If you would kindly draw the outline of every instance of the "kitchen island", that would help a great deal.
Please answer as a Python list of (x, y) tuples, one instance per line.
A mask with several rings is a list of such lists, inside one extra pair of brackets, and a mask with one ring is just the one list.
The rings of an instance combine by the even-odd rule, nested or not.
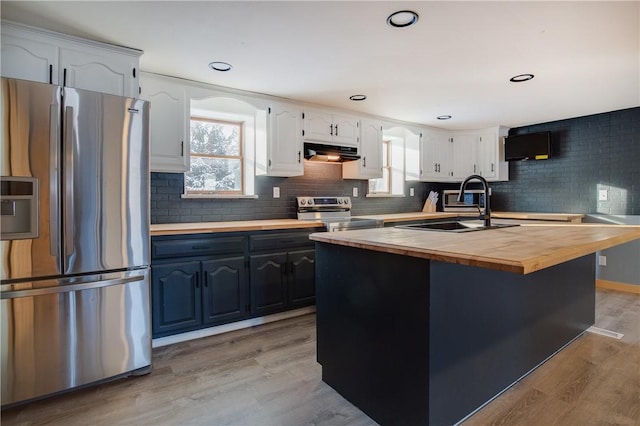
[(310, 238), (316, 242), (317, 323), (318, 361), (323, 367), (323, 380), (379, 423), (445, 425), (459, 422), (564, 347), (594, 323), (595, 297), (595, 259), (594, 252), (640, 238), (640, 227), (562, 226), (523, 226), (463, 233), (452, 233), (390, 228), (312, 234)]

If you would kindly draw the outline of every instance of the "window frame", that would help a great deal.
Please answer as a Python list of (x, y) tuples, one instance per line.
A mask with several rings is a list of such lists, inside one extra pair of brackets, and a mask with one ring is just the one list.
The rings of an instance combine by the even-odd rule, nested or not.
[(236, 121), (219, 119), (195, 115), (191, 115), (189, 120), (190, 126), (192, 121), (201, 121), (219, 124), (238, 126), (239, 155), (208, 154), (194, 153), (191, 149), (191, 143), (189, 154), (192, 162), (194, 157), (218, 159), (235, 159), (240, 161), (240, 190), (220, 190), (216, 191), (208, 190), (191, 190), (187, 188), (186, 177), (184, 181), (184, 195), (188, 196), (209, 195), (245, 195), (245, 179), (244, 136), (244, 127), (245, 123), (242, 121)]
[[(388, 196), (392, 195), (391, 168), (391, 140), (387, 139), (382, 141), (382, 157), (383, 163), (381, 167), (383, 171), (383, 178), (369, 179), (368, 182), (368, 194), (376, 196)], [(384, 173), (385, 169), (387, 173), (386, 184), (387, 191), (376, 191), (372, 190), (371, 182), (377, 180), (384, 179)], [(385, 157), (386, 159), (386, 165), (384, 162)], [(386, 156), (384, 154), (386, 149)]]

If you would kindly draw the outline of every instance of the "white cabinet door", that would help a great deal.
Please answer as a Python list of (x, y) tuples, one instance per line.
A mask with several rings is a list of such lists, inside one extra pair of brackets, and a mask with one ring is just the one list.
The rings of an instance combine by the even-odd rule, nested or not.
[(4, 77), (20, 79), (52, 84), (58, 84), (58, 59), (59, 55), (57, 45), (33, 41), (28, 39), (7, 34), (2, 34), (1, 45), (1, 73)]
[(447, 133), (426, 129), (422, 131), (421, 144), (421, 157), (420, 180), (437, 182), (450, 180), (453, 172), (452, 167), (452, 147), (451, 136)]
[(304, 135), (304, 140), (319, 142), (325, 142), (331, 144), (358, 146), (359, 138), (359, 119), (343, 115), (332, 114), (327, 112), (309, 110), (305, 110), (303, 123)]
[(325, 113), (309, 110), (305, 110), (303, 123), (304, 129), (304, 140), (318, 141), (332, 143), (333, 141), (333, 128), (332, 115)]
[(373, 120), (363, 119), (361, 127), (360, 149), (359, 152), (361, 159), (356, 161), (351, 161), (343, 163), (343, 179), (374, 179), (383, 177), (382, 164), (383, 131), (380, 122)]
[(495, 133), (485, 133), (479, 136), (479, 146), (477, 158), (478, 160), (478, 174), (491, 181), (497, 177), (497, 170), (496, 163), (497, 157), (496, 153), (497, 147), (497, 138)]
[(86, 48), (60, 48), (60, 81), (66, 86), (122, 96), (133, 97), (138, 97), (137, 62), (134, 58), (101, 51), (97, 51)]
[(150, 170), (156, 172), (186, 172), (190, 169), (189, 158), (190, 149), (189, 140), (189, 126), (190, 118), (189, 113), (190, 109), (187, 103), (185, 89), (181, 86), (146, 73), (141, 77), (141, 98), (150, 101)]
[(509, 180), (508, 163), (504, 161), (504, 156), (503, 139), (508, 133), (508, 128), (500, 126), (500, 127), (484, 130), (479, 136), (479, 142), (477, 155), (478, 173), (486, 179), (490, 181), (505, 181)]
[(478, 167), (476, 163), (476, 155), (479, 136), (475, 134), (459, 134), (453, 136), (452, 149), (453, 162), (452, 165), (452, 177), (456, 180), (463, 180), (468, 176), (477, 173)]
[(304, 175), (303, 158), (302, 119), (302, 111), (300, 107), (292, 104), (273, 104), (269, 109), (269, 136), (267, 142), (267, 175), (284, 177), (295, 176)]
[(333, 141), (335, 144), (358, 146), (359, 128), (359, 120), (356, 118), (333, 114)]

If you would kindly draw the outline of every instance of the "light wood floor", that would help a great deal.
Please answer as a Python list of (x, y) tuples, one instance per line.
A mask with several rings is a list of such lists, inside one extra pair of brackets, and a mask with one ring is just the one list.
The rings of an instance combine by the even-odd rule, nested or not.
[[(313, 314), (253, 328), (154, 349), (154, 371), (148, 376), (122, 380), (52, 398), (2, 412), (2, 425), (306, 425), (376, 425), (373, 421), (321, 381), (321, 368), (315, 361), (315, 318)], [(596, 326), (626, 334), (621, 341), (598, 335), (587, 333), (466, 421), (463, 426), (478, 425), (640, 425), (640, 296), (603, 290), (598, 290)]]

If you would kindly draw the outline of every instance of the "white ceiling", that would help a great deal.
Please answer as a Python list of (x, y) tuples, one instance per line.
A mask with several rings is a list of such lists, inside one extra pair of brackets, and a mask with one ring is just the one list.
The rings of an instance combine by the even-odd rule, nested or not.
[[(640, 1), (607, 2), (509, 1), (432, 2), (418, 1), (288, 1), (284, 2), (156, 1), (15, 2), (1, 1), (1, 18), (143, 50), (142, 70), (340, 108), (449, 129), (475, 129), (499, 125), (518, 126), (640, 106)], [(387, 15), (401, 9), (415, 10), (420, 16), (417, 26), (401, 29), (386, 25)], [(224, 73), (210, 71), (207, 64), (213, 60), (231, 62), (234, 70)], [(535, 79), (525, 83), (510, 83), (508, 78), (521, 73), (535, 73)], [(367, 101), (353, 102), (347, 98), (353, 94), (367, 94)], [(452, 120), (438, 121), (437, 115), (452, 114)]]

